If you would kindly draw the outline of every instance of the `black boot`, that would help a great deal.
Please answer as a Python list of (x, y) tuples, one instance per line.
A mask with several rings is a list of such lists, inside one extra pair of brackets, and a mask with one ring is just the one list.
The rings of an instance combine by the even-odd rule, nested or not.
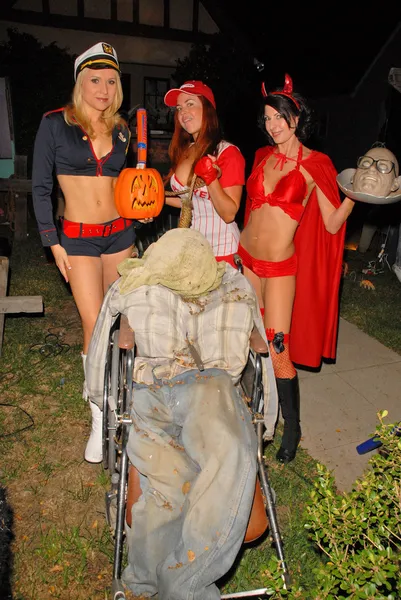
[(276, 455), (276, 459), (281, 462), (286, 463), (292, 461), (295, 457), (298, 445), (301, 438), (300, 417), (300, 396), (298, 374), (293, 379), (276, 378), (277, 389), (279, 401), (284, 422), (284, 428), (281, 446)]

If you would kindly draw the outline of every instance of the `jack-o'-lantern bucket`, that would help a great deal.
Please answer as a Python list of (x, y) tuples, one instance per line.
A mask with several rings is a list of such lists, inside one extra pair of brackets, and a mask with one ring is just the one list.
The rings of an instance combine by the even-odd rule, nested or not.
[(122, 170), (116, 182), (114, 192), (115, 205), (120, 216), (125, 218), (138, 220), (142, 219), (155, 218), (160, 214), (164, 204), (164, 187), (161, 175), (156, 169), (146, 167), (147, 147), (147, 118), (145, 109), (138, 109), (137, 116), (138, 159), (136, 168), (127, 168)]

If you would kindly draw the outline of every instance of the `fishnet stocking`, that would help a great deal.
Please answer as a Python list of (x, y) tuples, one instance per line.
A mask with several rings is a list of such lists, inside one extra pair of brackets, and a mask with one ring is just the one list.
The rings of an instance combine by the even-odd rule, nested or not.
[(269, 344), (271, 358), (275, 375), (276, 378), (285, 379), (291, 379), (295, 377), (297, 373), (295, 368), (290, 358), (289, 347), (289, 334), (284, 334), (284, 338), (283, 342), (284, 346), (284, 350), (278, 353), (274, 347), (273, 340), (276, 333), (274, 329), (266, 329), (266, 333)]

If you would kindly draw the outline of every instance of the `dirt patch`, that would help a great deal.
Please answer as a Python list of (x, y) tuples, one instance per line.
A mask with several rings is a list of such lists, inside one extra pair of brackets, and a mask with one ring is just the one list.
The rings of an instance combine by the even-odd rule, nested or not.
[[(101, 465), (90, 465), (83, 460), (84, 446), (89, 433), (88, 414), (82, 414), (82, 421), (67, 416), (55, 417), (50, 414), (52, 405), (48, 403), (48, 408), (40, 407), (42, 421), (34, 432), (24, 434), (24, 439), (14, 445), (12, 458), (18, 466), (14, 479), (8, 482), (9, 499), (14, 511), (14, 533), (15, 577), (14, 588), (17, 596), (27, 600), (54, 598), (71, 599), (95, 598), (104, 599), (106, 583), (111, 581), (110, 555), (112, 546), (105, 521), (103, 475)], [(39, 424), (40, 418), (32, 407), (30, 411)], [(101, 546), (103, 540), (106, 547)]]
[(72, 346), (82, 344), (82, 329), (81, 320), (75, 303), (73, 299), (68, 299), (63, 301), (62, 309), (62, 318), (60, 318), (60, 309), (52, 307), (45, 307), (45, 315), (51, 319), (54, 323), (51, 328), (51, 332), (60, 337), (61, 341)]
[[(83, 374), (80, 353), (82, 338), (81, 322), (73, 299), (60, 300), (59, 308), (48, 307), (41, 319), (22, 322), (17, 320), (6, 323), (6, 351), (1, 365), (0, 388), (3, 405), (0, 409), (0, 452), (2, 459), (0, 474), (14, 515), (12, 552), (14, 561), (12, 577), (13, 600), (44, 600), (58, 598), (64, 600), (107, 600), (111, 597), (112, 563), (113, 544), (105, 517), (105, 492), (109, 487), (108, 477), (101, 464), (93, 465), (85, 462), (83, 456), (90, 429), (90, 410), (82, 395)], [(63, 346), (63, 352), (45, 352), (49, 340)]]

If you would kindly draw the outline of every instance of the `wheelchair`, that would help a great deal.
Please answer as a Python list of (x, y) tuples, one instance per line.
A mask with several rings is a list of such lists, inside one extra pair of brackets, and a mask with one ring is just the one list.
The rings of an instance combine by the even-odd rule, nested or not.
[[(103, 466), (110, 475), (111, 488), (106, 493), (106, 517), (114, 538), (114, 553), (111, 591), (113, 600), (126, 600), (126, 595), (121, 578), (124, 552), (125, 524), (130, 525), (131, 507), (141, 494), (139, 483), (139, 474), (129, 462), (127, 451), (128, 434), (132, 421), (130, 417), (130, 407), (133, 400), (133, 367), (135, 355), (135, 343), (134, 334), (125, 316), (120, 314), (110, 330), (104, 378), (103, 399)], [(258, 473), (252, 510), (244, 543), (259, 539), (269, 527), (269, 533), (282, 569), (282, 575), (286, 589), (291, 585), (290, 575), (286, 562), (276, 513), (274, 492), (271, 488), (263, 453), (264, 442), (263, 438), (264, 428), (263, 410), (264, 406), (263, 373), (263, 359), (268, 351), (266, 343), (256, 330), (251, 333), (249, 358), (239, 384), (251, 411), (258, 443), (257, 458), (257, 467)], [(264, 595), (266, 588), (231, 594), (221, 595), (223, 599)]]

